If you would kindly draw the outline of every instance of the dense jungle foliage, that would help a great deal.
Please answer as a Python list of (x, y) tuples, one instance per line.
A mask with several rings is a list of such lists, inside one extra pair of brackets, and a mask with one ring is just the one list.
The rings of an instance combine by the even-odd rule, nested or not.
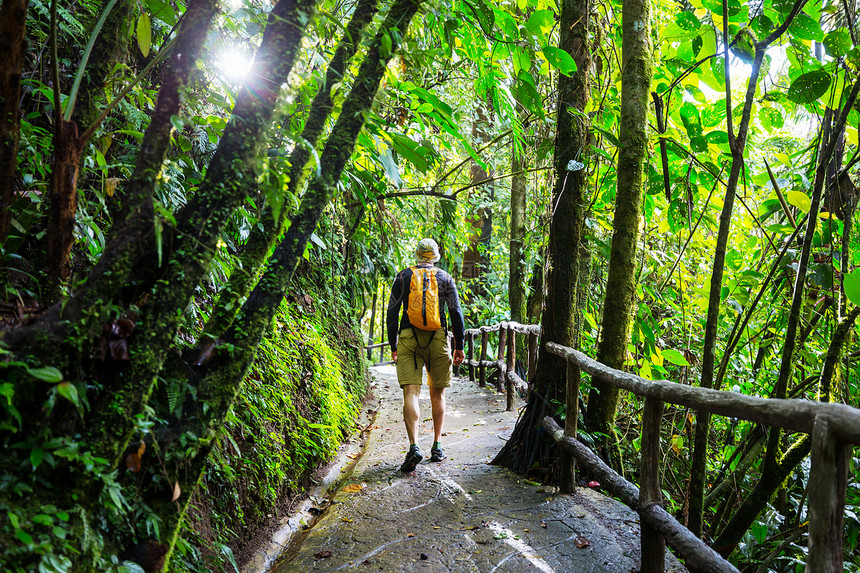
[[(0, 7), (0, 272), (3, 276), (0, 404), (0, 569), (12, 571), (234, 570), (234, 552), (284, 497), (300, 490), (305, 472), (332, 453), (364, 390), (354, 333), (358, 325), (377, 343), (390, 281), (420, 237), (433, 236), (443, 248), (442, 264), (458, 280), (471, 326), (509, 319), (543, 325), (543, 339), (576, 346), (601, 361), (643, 376), (767, 397), (833, 401), (858, 407), (860, 270), (857, 189), (860, 51), (856, 7), (849, 1), (735, 0), (230, 0), (220, 5), (212, 0), (2, 0)], [(668, 408), (663, 423), (666, 507), (745, 571), (799, 571), (806, 557), (809, 439), (735, 420)], [(532, 398), (498, 464), (562, 481), (556, 449), (534, 430), (539, 410), (564, 415), (563, 366), (543, 352)], [(623, 473), (636, 478), (641, 404), (593, 383), (582, 415), (580, 436)], [(844, 570), (860, 571), (860, 484), (852, 455), (844, 520)]]

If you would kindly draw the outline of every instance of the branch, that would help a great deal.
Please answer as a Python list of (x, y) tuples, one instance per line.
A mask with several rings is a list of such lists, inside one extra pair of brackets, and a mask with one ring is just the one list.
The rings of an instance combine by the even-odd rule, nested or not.
[(781, 25), (762, 41), (756, 44), (756, 51), (762, 48), (762, 51), (779, 38), (787, 29), (791, 24), (793, 20), (800, 11), (806, 4), (807, 0), (796, 0), (789, 14)]
[[(430, 190), (435, 191), (441, 184), (445, 180), (469, 161), (473, 159), (471, 155), (456, 165), (442, 176), (433, 186)], [(502, 133), (492, 140), (477, 150), (476, 153), (480, 153), (503, 138), (511, 134), (513, 130), (509, 129)]]

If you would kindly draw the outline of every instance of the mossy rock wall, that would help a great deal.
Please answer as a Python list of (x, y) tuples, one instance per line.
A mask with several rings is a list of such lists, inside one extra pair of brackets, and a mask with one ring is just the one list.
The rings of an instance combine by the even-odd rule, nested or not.
[(209, 459), (206, 473), (199, 486), (171, 569), (178, 571), (234, 571), (234, 563), (252, 548), (247, 546), (276, 519), (289, 511), (290, 502), (306, 490), (312, 472), (334, 455), (345, 437), (353, 428), (366, 388), (366, 367), (359, 336), (347, 305), (330, 291), (317, 298), (309, 294), (318, 288), (308, 283), (281, 305), (269, 333), (261, 345), (254, 367), (246, 378), (219, 444)]

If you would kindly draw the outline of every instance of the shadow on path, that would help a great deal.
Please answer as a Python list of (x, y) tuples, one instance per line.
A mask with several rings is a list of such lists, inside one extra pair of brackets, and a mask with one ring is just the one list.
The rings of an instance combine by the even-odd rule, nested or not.
[[(428, 463), (432, 434), (429, 395), (425, 384), (420, 400), (422, 421), (419, 445), (426, 458), (411, 475), (398, 472), (408, 446), (402, 421), (402, 401), (393, 366), (374, 368), (373, 388), (378, 404), (378, 414), (367, 441), (368, 446), (317, 523), (294, 540), (284, 559), (272, 570), (278, 573), (313, 571), (349, 571), (518, 572), (522, 571), (627, 573), (639, 570), (639, 517), (627, 507), (592, 490), (581, 488), (575, 495), (560, 495), (555, 489), (530, 482), (505, 469), (487, 464), (511, 433), (516, 421), (516, 412), (505, 412), (505, 396), (458, 377), (446, 394), (448, 410), (443, 446), (448, 457), (440, 463)], [(667, 557), (667, 571), (685, 571), (672, 556)]]

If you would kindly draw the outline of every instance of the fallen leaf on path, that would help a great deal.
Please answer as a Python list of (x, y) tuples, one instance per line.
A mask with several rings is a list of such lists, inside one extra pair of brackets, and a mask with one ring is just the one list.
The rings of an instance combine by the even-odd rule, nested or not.
[(342, 521), (347, 523), (351, 523), (354, 521), (351, 519), (343, 516)]
[(358, 492), (362, 490), (366, 487), (366, 483), (356, 483), (345, 486), (343, 489), (344, 492), (353, 493)]
[(324, 550), (314, 554), (314, 558), (317, 559), (322, 559), (327, 558), (332, 556), (332, 552), (328, 550)]
[(547, 528), (548, 527), (546, 523), (547, 522), (542, 521), (541, 523), (541, 527), (543, 528)]
[(587, 547), (591, 545), (589, 540), (587, 538), (583, 537), (579, 537), (575, 538), (574, 543), (576, 547), (581, 549)]
[(347, 454), (347, 457), (351, 459), (357, 459), (362, 455), (360, 454)]
[(410, 538), (415, 537), (415, 533), (408, 533), (407, 536), (408, 537)]

